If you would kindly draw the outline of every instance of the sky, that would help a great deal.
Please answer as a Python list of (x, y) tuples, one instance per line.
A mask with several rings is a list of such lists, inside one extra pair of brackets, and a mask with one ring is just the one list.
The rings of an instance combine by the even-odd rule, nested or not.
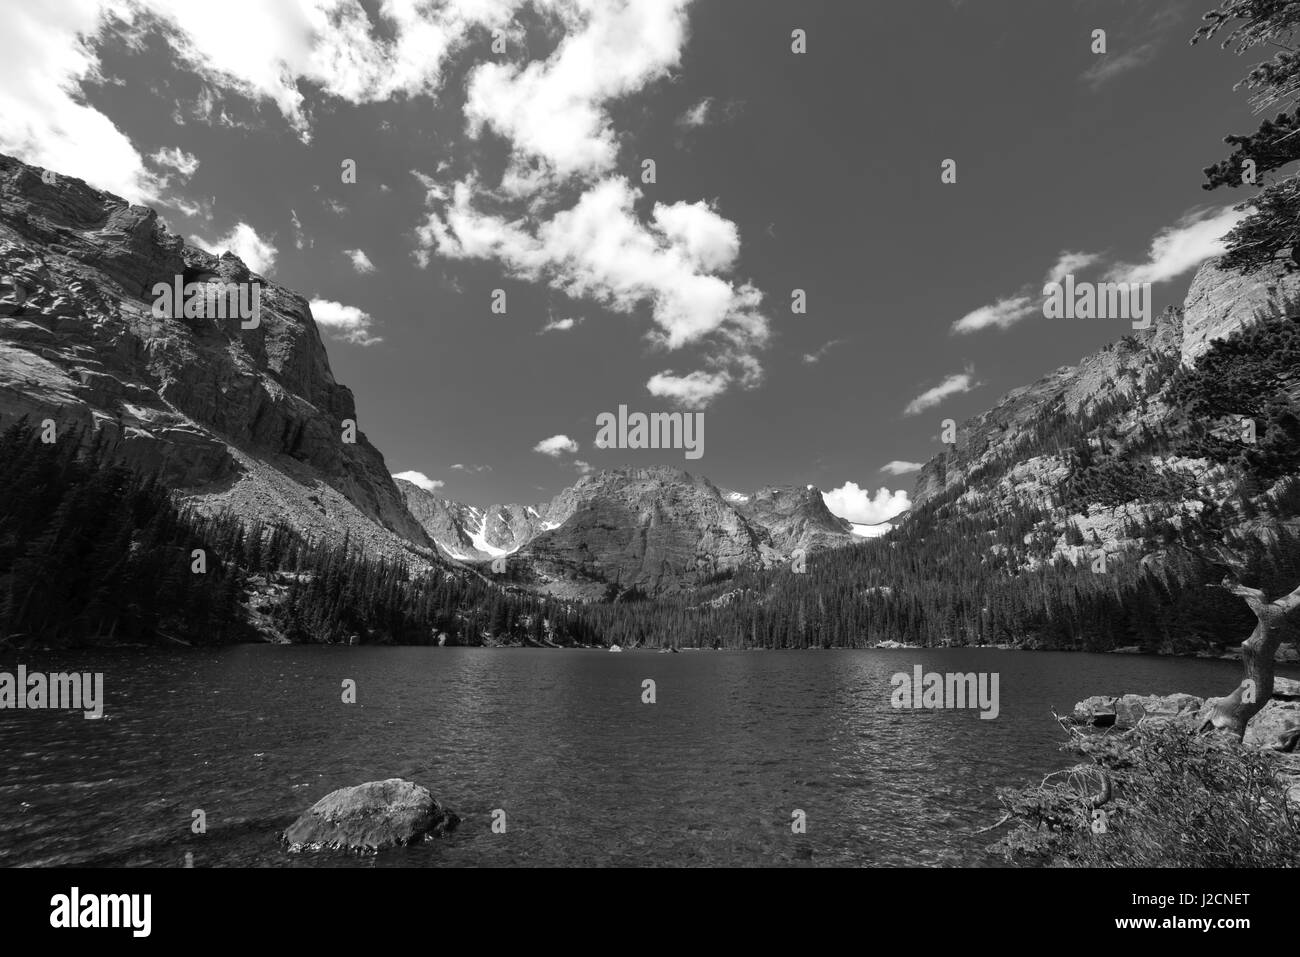
[[(940, 451), (941, 423), (986, 411), (1003, 395), (1131, 331), (1117, 321), (1044, 318), (1042, 283), (1061, 275), (1151, 283), (1155, 310), (1181, 303), (1197, 264), (1216, 253), (1242, 196), (1201, 190), (1202, 168), (1226, 155), (1222, 137), (1256, 127), (1246, 97), (1232, 89), (1254, 60), (1188, 41), (1210, 0), (922, 0), (886, 5), (832, 0), (224, 0), (220, 13), (185, 0), (0, 0), (7, 50), (0, 86), (0, 150), (155, 207), (172, 229), (205, 248), (236, 251), (253, 270), (311, 298), (336, 379), (355, 391), (360, 426), (396, 473), (467, 504), (546, 501), (590, 469), (659, 463), (681, 467), (731, 489), (815, 483), (836, 512), (856, 522), (882, 522), (906, 508), (918, 465)], [(703, 413), (705, 454), (594, 447), (598, 415), (628, 411)]]

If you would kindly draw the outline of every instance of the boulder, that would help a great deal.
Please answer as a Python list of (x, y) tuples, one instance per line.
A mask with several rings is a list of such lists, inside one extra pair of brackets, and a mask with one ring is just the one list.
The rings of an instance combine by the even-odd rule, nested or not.
[(1107, 696), (1094, 696), (1077, 703), (1072, 714), (1073, 723), (1104, 727), (1113, 726), (1124, 729), (1136, 727), (1141, 721), (1180, 721), (1191, 724), (1204, 704), (1203, 699), (1189, 694), (1175, 693), (1168, 696), (1127, 694), (1119, 697)]
[(1274, 688), (1272, 698), (1278, 700), (1300, 701), (1300, 680), (1281, 677), (1274, 677)]
[(1073, 723), (1090, 725), (1101, 727), (1108, 727), (1116, 724), (1115, 697), (1098, 695), (1089, 697), (1075, 705), (1071, 716)]
[(1141, 721), (1191, 721), (1205, 704), (1203, 698), (1183, 693), (1175, 693), (1167, 696), (1126, 694), (1116, 701), (1117, 724), (1123, 727), (1136, 727)]
[(1248, 747), (1271, 750), (1293, 750), (1296, 746), (1296, 739), (1300, 731), (1300, 701), (1285, 701), (1272, 699), (1252, 719), (1248, 725), (1242, 743)]
[(292, 852), (312, 848), (346, 848), (358, 850), (377, 850), (420, 840), (429, 835), (440, 835), (451, 831), (460, 821), (458, 816), (442, 807), (426, 788), (397, 778), (334, 790), (316, 803), (284, 832), (283, 840)]

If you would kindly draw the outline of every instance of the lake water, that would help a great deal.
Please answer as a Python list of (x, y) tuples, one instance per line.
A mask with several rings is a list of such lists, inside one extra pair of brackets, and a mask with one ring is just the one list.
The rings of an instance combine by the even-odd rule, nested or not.
[[(1236, 685), (1240, 665), (1224, 661), (963, 649), (788, 652), (611, 653), (593, 650), (243, 646), (210, 651), (32, 654), (20, 660), (31, 671), (103, 671), (107, 704), (103, 720), (85, 720), (79, 712), (0, 710), (0, 865), (182, 865), (189, 851), (195, 866), (759, 865), (964, 865), (990, 863), (977, 830), (1000, 817), (995, 792), (1072, 763), (1051, 716), (1092, 693), (1223, 693)], [(288, 854), (277, 839), (297, 815), (334, 788), (399, 776), (424, 785), (465, 820), (451, 838), (363, 857), (344, 853)], [(903, 711), (890, 707), (891, 675), (917, 665), (938, 672), (998, 672), (1001, 714), (983, 721), (976, 711)], [(794, 809), (806, 812), (807, 834), (795, 836), (790, 827)], [(207, 834), (189, 831), (195, 809), (206, 812)], [(356, 704), (342, 703), (343, 680), (356, 681)], [(505, 810), (506, 834), (491, 832), (493, 810)], [(646, 678), (655, 680), (656, 704), (641, 702)], [(15, 672), (19, 659), (0, 656), (0, 671)]]

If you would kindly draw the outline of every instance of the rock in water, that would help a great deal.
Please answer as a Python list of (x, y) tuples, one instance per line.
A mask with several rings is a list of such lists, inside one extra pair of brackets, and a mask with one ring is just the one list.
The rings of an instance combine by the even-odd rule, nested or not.
[(439, 835), (449, 832), (459, 823), (459, 817), (443, 808), (426, 788), (397, 778), (335, 790), (316, 803), (283, 833), (283, 839), (291, 851), (320, 847), (376, 850), (417, 841), (430, 834)]

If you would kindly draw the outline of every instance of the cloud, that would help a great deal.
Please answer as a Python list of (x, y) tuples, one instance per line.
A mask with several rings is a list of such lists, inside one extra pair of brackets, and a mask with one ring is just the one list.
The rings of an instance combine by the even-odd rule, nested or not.
[(569, 317), (561, 319), (548, 321), (541, 331), (541, 333), (552, 331), (570, 331), (583, 320)]
[(145, 169), (143, 159), (125, 134), (103, 114), (84, 102), (81, 96), (82, 84), (95, 82), (100, 76), (99, 58), (91, 46), (105, 22), (100, 4), (91, 2), (31, 4), (13, 0), (4, 4), (5, 49), (3, 75), (0, 85), (0, 151), (32, 164), (82, 179), (138, 203), (156, 201), (162, 185), (159, 178)]
[[(295, 247), (301, 251), (305, 246), (303, 228), (295, 209), (290, 209), (292, 228), (293, 226)], [(314, 239), (311, 244), (314, 246)]]
[[(1228, 207), (1195, 209), (1185, 214), (1172, 226), (1162, 229), (1151, 241), (1145, 263), (1111, 263), (1106, 276), (1108, 282), (1157, 283), (1171, 280), (1224, 253), (1223, 237), (1250, 212)], [(952, 324), (955, 333), (969, 333), (993, 327), (1006, 329), (1030, 316), (1041, 313), (1041, 299), (1034, 297), (1034, 290), (1027, 285), (1017, 293), (969, 313)], [(1065, 275), (1101, 264), (1105, 258), (1102, 254), (1066, 251), (1060, 253), (1056, 262), (1046, 273), (1043, 283), (1061, 282)]]
[(452, 470), (476, 473), (488, 472), (492, 471), (491, 466), (485, 465), (466, 465), (461, 463), (456, 463), (448, 467)]
[(375, 272), (375, 267), (365, 252), (359, 249), (353, 249), (351, 250), (344, 250), (344, 254), (349, 257), (356, 272), (360, 274), (367, 274)]
[(597, 0), (574, 0), (547, 6), (562, 23), (565, 35), (548, 59), (523, 64), (488, 62), (475, 67), (468, 76), (465, 111), (468, 133), (476, 138), (489, 128), (511, 143), (513, 172), (506, 180), (528, 186), (581, 174), (588, 178), (609, 172), (614, 167), (619, 144), (606, 106), (665, 76), (678, 64), (685, 44), (687, 0), (627, 0), (616, 4)]
[(969, 392), (981, 384), (974, 380), (972, 373), (951, 374), (938, 385), (924, 392), (909, 403), (904, 411), (904, 415), (912, 416), (938, 405), (951, 395)]
[(427, 492), (432, 493), (444, 486), (445, 482), (428, 478), (424, 473), (417, 471), (406, 471), (399, 473), (394, 473), (393, 478), (404, 480), (417, 486)]
[(838, 339), (827, 341), (816, 352), (803, 354), (802, 360), (804, 364), (814, 364), (818, 362), (831, 350), (835, 347), (844, 343), (847, 340)]
[[(643, 195), (624, 178), (609, 178), (584, 191), (575, 205), (532, 229), (526, 219), (514, 220), (472, 209), (470, 202), (475, 190), (470, 181), (455, 184), (450, 202), (419, 229), (422, 245), (453, 259), (498, 259), (518, 277), (543, 281), (575, 298), (591, 298), (617, 312), (630, 313), (643, 303), (650, 306), (658, 344), (674, 350), (713, 336), (745, 352), (768, 341), (768, 320), (757, 311), (763, 295), (751, 284), (730, 282), (710, 272), (730, 265), (740, 250), (736, 227), (702, 203), (655, 204), (651, 224), (640, 221), (633, 206)], [(427, 197), (440, 206), (432, 189)]]
[(150, 156), (150, 160), (157, 165), (175, 170), (182, 177), (188, 180), (197, 170), (201, 162), (192, 154), (187, 153), (178, 147), (169, 149), (165, 148), (160, 149)]
[(716, 397), (726, 391), (732, 381), (731, 376), (724, 372), (709, 373), (698, 370), (683, 376), (674, 375), (671, 369), (652, 376), (647, 382), (647, 388), (651, 395), (675, 400), (687, 408), (694, 409), (705, 407)]
[(891, 491), (883, 487), (878, 489), (874, 496), (867, 490), (850, 481), (837, 489), (822, 493), (825, 504), (832, 513), (853, 523), (872, 525), (891, 520), (909, 509), (912, 505), (906, 490)]
[[(472, 27), (507, 23), (525, 0), (446, 0), (434, 6), (406, 0), (384, 2), (373, 21), (358, 2), (239, 3), (236, 13), (215, 17), (204, 5), (185, 0), (82, 0), (37, 5), (12, 0), (4, 4), (5, 64), (0, 90), (0, 151), (84, 180), (136, 202), (155, 202), (164, 183), (146, 169), (140, 153), (110, 119), (86, 102), (81, 87), (101, 80), (99, 43), (114, 33), (141, 47), (147, 34), (168, 45), (177, 61), (204, 82), (196, 118), (209, 123), (229, 119), (215, 107), (215, 90), (274, 105), (303, 140), (310, 140), (310, 119), (299, 83), (305, 81), (328, 95), (356, 104), (437, 92), (448, 59), (472, 40)], [(572, 2), (539, 0), (540, 6), (569, 10)]]
[(881, 467), (880, 471), (895, 476), (917, 472), (923, 468), (923, 463), (905, 461), (901, 460), (894, 460)]
[(1229, 207), (1194, 210), (1185, 215), (1174, 225), (1163, 230), (1154, 237), (1150, 245), (1146, 262), (1138, 264), (1117, 264), (1107, 276), (1111, 281), (1139, 283), (1146, 282), (1158, 283), (1175, 278), (1195, 268), (1208, 259), (1222, 255), (1225, 251), (1222, 237), (1249, 213)]
[(310, 301), (311, 313), (317, 324), (323, 328), (332, 338), (365, 347), (382, 342), (382, 337), (371, 336), (372, 316), (357, 307), (346, 305), (330, 300), (315, 298)]
[(1154, 59), (1158, 44), (1154, 43), (1146, 43), (1120, 53), (1095, 54), (1097, 61), (1080, 75), (1080, 79), (1095, 92), (1111, 80), (1127, 72), (1144, 65)]
[(992, 327), (1006, 329), (1042, 309), (1039, 303), (1025, 295), (1016, 295), (998, 301), (991, 305), (984, 306), (969, 313), (953, 323), (952, 330), (958, 333), (969, 333)]
[(194, 237), (198, 244), (213, 253), (219, 255), (226, 251), (230, 251), (240, 258), (251, 272), (264, 276), (274, 265), (279, 250), (269, 241), (260, 237), (254, 228), (244, 222), (239, 222), (230, 232), (214, 241), (209, 242), (197, 236)]
[(511, 152), (508, 165), (496, 187), (471, 172), (456, 178), (440, 167), (436, 178), (415, 172), (425, 188), (429, 217), (417, 231), (416, 261), (426, 266), (435, 251), (444, 258), (491, 260), (500, 264), (515, 278), (543, 282), (573, 298), (591, 300), (617, 313), (650, 312), (652, 344), (667, 350), (702, 345), (706, 369), (682, 383), (668, 371), (650, 380), (666, 390), (716, 391), (734, 386), (751, 389), (763, 379), (756, 355), (769, 342), (769, 320), (761, 313), (762, 293), (751, 282), (732, 277), (740, 251), (739, 228), (708, 202), (654, 203), (644, 216), (637, 211), (644, 194), (618, 170), (620, 141), (609, 113), (610, 105), (666, 77), (679, 63), (686, 39), (686, 0), (568, 0), (544, 6), (565, 34), (547, 58), (525, 64), (490, 62), (472, 68), (467, 81), (466, 130), (475, 139), (490, 131), (505, 139)]
[(594, 469), (588, 462), (575, 459), (573, 463), (574, 467), (580, 474), (585, 475), (590, 474)]
[(555, 458), (567, 453), (572, 454), (579, 450), (578, 444), (566, 435), (559, 434), (543, 440), (533, 447), (533, 451)]
[(1062, 251), (1059, 256), (1057, 262), (1049, 269), (1044, 278), (1044, 284), (1063, 281), (1065, 276), (1077, 273), (1099, 262), (1103, 258), (1101, 254), (1096, 254), (1080, 252)]
[(682, 128), (697, 128), (706, 125), (709, 119), (713, 101), (712, 97), (705, 97), (693, 106), (685, 111), (676, 121), (676, 125)]

